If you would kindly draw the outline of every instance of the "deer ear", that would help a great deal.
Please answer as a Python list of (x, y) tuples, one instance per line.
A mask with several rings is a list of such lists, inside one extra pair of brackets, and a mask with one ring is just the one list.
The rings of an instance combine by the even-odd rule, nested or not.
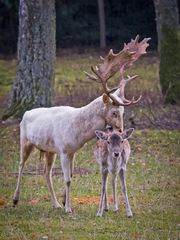
[(107, 140), (107, 134), (105, 132), (98, 130), (96, 130), (95, 133), (97, 137), (98, 138), (103, 140)]
[(110, 99), (108, 95), (104, 93), (102, 97), (103, 98), (103, 102), (106, 104), (110, 104), (111, 103)]
[(130, 128), (125, 130), (124, 130), (122, 134), (122, 138), (124, 139), (128, 139), (132, 136), (134, 129), (135, 128)]

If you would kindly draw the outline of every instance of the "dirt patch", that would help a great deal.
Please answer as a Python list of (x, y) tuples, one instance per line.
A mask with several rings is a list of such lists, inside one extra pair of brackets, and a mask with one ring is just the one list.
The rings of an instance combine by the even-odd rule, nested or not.
[(143, 102), (138, 106), (134, 107), (130, 107), (128, 111), (125, 111), (124, 121), (125, 125), (125, 127), (133, 127), (139, 129), (149, 129), (170, 130), (180, 130), (180, 106), (176, 105), (167, 105), (156, 103), (147, 103)]
[[(84, 205), (98, 205), (100, 200), (100, 196), (81, 196), (79, 197), (75, 197), (71, 200), (75, 203), (76, 203)], [(108, 197), (108, 201), (109, 203), (113, 203), (113, 199), (112, 195), (109, 195)]]
[[(124, 120), (125, 128), (132, 127), (139, 129), (151, 129), (174, 130), (180, 130), (180, 105), (165, 105), (163, 98), (160, 93), (148, 92), (144, 92), (142, 99), (139, 103), (132, 106), (126, 107), (124, 116)], [(90, 89), (87, 91), (83, 90), (88, 87), (82, 84), (82, 86), (79, 86), (79, 90), (74, 92), (70, 94), (58, 96), (55, 97), (54, 106), (60, 106), (67, 105), (77, 107), (83, 106), (87, 104), (100, 95), (101, 92)], [(4, 128), (15, 125), (19, 125), (20, 119), (9, 119), (4, 122), (0, 121), (0, 127)], [(0, 97), (0, 111), (4, 110), (6, 101), (6, 97)], [(137, 96), (141, 94), (137, 92), (135, 93), (131, 92), (127, 97), (130, 100), (134, 94)]]
[[(81, 196), (77, 197), (73, 197), (72, 200), (73, 204), (88, 205), (99, 205), (100, 200), (100, 196)], [(35, 205), (39, 203), (40, 202), (42, 202), (42, 199), (41, 198), (37, 198), (35, 199), (31, 199), (29, 202), (30, 204)], [(114, 196), (110, 195), (108, 197), (108, 203), (111, 204), (113, 203), (113, 197)], [(43, 201), (45, 201), (49, 202), (49, 197), (45, 196), (44, 198), (43, 196)], [(121, 201), (124, 199), (119, 200)], [(3, 203), (4, 205), (4, 202)]]
[[(44, 173), (44, 166), (45, 165), (41, 164), (37, 166), (32, 166), (28, 168), (29, 169), (25, 171), (24, 170), (23, 175), (28, 175), (32, 176), (37, 175), (43, 175)], [(73, 175), (77, 175), (81, 176), (83, 175), (90, 174), (91, 172), (90, 170), (85, 168), (80, 167), (76, 167), (75, 166)], [(59, 167), (54, 167), (52, 170), (52, 176), (56, 176), (63, 175), (62, 169)], [(18, 172), (13, 172), (9, 174), (18, 175)]]

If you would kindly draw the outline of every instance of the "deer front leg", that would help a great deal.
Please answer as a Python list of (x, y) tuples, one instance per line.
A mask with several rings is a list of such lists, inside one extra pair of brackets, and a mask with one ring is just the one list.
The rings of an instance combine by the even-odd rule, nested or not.
[[(72, 179), (73, 175), (74, 169), (74, 163), (73, 165), (74, 161), (73, 162), (74, 158), (74, 154), (73, 154), (70, 159), (71, 159), (70, 162), (70, 175)], [(66, 190), (65, 185), (62, 193), (62, 202), (65, 207), (66, 201)]]
[(126, 212), (128, 217), (132, 217), (133, 216), (129, 202), (128, 197), (126, 183), (126, 174), (125, 170), (121, 169), (119, 174), (121, 182), (122, 190), (122, 191), (124, 195), (125, 202)]
[(105, 211), (109, 211), (108, 199), (107, 192), (107, 180), (106, 182), (106, 186), (104, 200), (104, 209)]
[[(107, 180), (108, 170), (106, 169), (102, 169), (102, 185), (101, 194), (99, 208), (97, 214), (98, 217), (101, 217), (103, 213), (103, 207), (104, 197), (105, 197), (105, 202), (106, 200), (105, 207), (108, 208), (107, 203), (107, 195), (106, 190)], [(104, 196), (106, 195), (106, 197)]]
[(62, 154), (61, 157), (62, 170), (63, 170), (65, 186), (65, 209), (66, 213), (70, 213), (72, 212), (70, 202), (70, 192), (71, 176), (71, 160), (68, 155), (64, 154)]
[(116, 198), (116, 175), (113, 175), (112, 178), (112, 183), (113, 197), (113, 210), (114, 212), (118, 211), (117, 203)]
[[(104, 207), (103, 207), (105, 211), (109, 211), (108, 199), (107, 192), (107, 185), (108, 179), (106, 175), (105, 178), (106, 176), (105, 183), (105, 187), (104, 202)], [(107, 172), (107, 173), (104, 173), (108, 175), (108, 171), (106, 168), (105, 166), (104, 171)]]

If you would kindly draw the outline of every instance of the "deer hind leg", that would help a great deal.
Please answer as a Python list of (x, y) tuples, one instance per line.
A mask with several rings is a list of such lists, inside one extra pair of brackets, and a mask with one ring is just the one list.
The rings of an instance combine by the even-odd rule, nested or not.
[(44, 173), (48, 188), (51, 195), (51, 201), (54, 207), (57, 208), (62, 208), (58, 201), (57, 200), (55, 192), (53, 187), (52, 178), (52, 169), (55, 158), (55, 154), (53, 153), (45, 152), (44, 154), (45, 166)]
[(133, 216), (129, 202), (128, 197), (126, 183), (126, 173), (122, 168), (119, 174), (121, 182), (122, 190), (122, 191), (124, 195), (125, 204), (127, 216), (130, 217), (132, 217)]
[(18, 204), (20, 193), (20, 183), (22, 176), (23, 171), (25, 164), (25, 163), (33, 149), (33, 146), (29, 141), (25, 140), (27, 141), (23, 140), (25, 141), (21, 141), (20, 152), (20, 157), (19, 170), (17, 182), (16, 189), (14, 193), (13, 201), (13, 205), (14, 207)]

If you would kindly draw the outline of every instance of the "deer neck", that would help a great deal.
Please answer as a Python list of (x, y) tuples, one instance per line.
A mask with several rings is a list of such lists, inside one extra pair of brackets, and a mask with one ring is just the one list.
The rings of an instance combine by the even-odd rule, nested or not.
[(97, 98), (91, 102), (87, 105), (81, 108), (81, 110), (84, 112), (82, 113), (88, 116), (89, 114), (93, 114), (94, 116), (98, 116), (99, 118), (99, 116), (104, 118), (105, 116), (105, 107), (104, 103), (102, 99), (102, 96), (101, 96)]
[(82, 141), (85, 142), (91, 139), (95, 136), (95, 130), (99, 129), (104, 129), (106, 124), (105, 119), (105, 109), (102, 97), (98, 97), (100, 98), (97, 98), (86, 106), (80, 108), (80, 111), (77, 118), (76, 117), (76, 122), (77, 122), (79, 126), (80, 132), (78, 132), (80, 138), (84, 140)]
[(90, 130), (90, 127), (93, 129), (97, 130), (98, 129), (103, 129), (105, 126), (105, 121), (106, 109), (103, 102), (102, 97), (99, 97), (87, 105), (81, 108), (81, 112), (79, 116), (84, 119), (84, 123), (89, 122), (90, 126), (87, 126), (88, 129), (85, 130)]

